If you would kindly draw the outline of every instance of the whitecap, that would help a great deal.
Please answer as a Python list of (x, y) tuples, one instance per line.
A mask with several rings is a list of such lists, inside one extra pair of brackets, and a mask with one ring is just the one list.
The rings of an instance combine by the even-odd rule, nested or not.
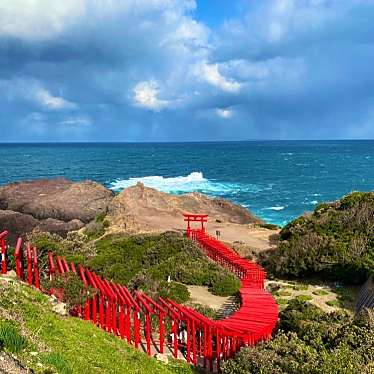
[(282, 206), (274, 206), (272, 207), (264, 208), (264, 210), (270, 210), (279, 211), (284, 209), (286, 207)]
[(211, 180), (205, 178), (201, 172), (195, 171), (186, 176), (169, 177), (157, 176), (134, 177), (127, 179), (116, 180), (110, 183), (110, 188), (115, 191), (120, 191), (128, 187), (133, 186), (140, 182), (149, 187), (154, 188), (160, 191), (170, 193), (177, 194), (193, 192), (199, 192), (214, 196), (235, 196), (240, 193), (256, 193), (264, 190), (271, 189), (271, 187), (263, 187), (253, 184), (244, 184)]

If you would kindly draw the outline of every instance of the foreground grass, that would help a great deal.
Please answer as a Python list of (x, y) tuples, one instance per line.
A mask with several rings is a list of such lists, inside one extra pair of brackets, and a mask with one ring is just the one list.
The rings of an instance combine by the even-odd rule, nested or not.
[(95, 327), (92, 323), (83, 321), (77, 318), (59, 316), (53, 312), (49, 299), (43, 294), (17, 282), (11, 281), (4, 281), (0, 280), (0, 320), (16, 327), (26, 339), (26, 347), (16, 355), (22, 364), (38, 373), (119, 373), (195, 373), (194, 369), (182, 362), (173, 361), (168, 365), (159, 362), (134, 349), (120, 339)]

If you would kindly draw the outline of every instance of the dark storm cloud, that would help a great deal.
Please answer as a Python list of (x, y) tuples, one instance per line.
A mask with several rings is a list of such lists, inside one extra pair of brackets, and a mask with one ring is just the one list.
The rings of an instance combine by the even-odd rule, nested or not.
[(48, 0), (39, 0), (28, 10), (24, 0), (6, 0), (0, 14), (0, 60), (1, 126), (4, 140), (14, 141), (69, 140), (145, 141), (158, 140), (226, 140), (257, 138), (332, 138), (374, 137), (374, 77), (372, 69), (374, 59), (374, 1), (328, 1), (318, 0), (241, 1), (242, 16), (228, 21), (217, 29), (211, 29), (194, 19), (195, 1), (188, 0), (110, 1), (66, 0), (47, 10)]

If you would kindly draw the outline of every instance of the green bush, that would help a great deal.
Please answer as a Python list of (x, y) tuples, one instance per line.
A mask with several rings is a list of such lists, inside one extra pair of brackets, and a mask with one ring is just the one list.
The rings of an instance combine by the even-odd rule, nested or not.
[(291, 222), (281, 230), (277, 250), (271, 250), (264, 254), (262, 259), (264, 264), (273, 275), (298, 277), (303, 276), (322, 276), (334, 280), (358, 284), (363, 282), (369, 274), (374, 274), (374, 192), (354, 192), (336, 202), (317, 206), (313, 214), (301, 217)]
[(184, 303), (189, 300), (190, 296), (190, 294), (186, 286), (182, 284), (175, 282), (171, 282), (169, 283), (165, 281), (160, 283), (160, 285), (159, 290), (160, 288), (159, 296), (160, 296), (165, 299), (169, 298), (177, 302), (178, 303)]
[(240, 282), (238, 278), (231, 274), (227, 274), (227, 275), (221, 277), (216, 281), (213, 284), (209, 289), (213, 294), (221, 296), (229, 296), (233, 295), (239, 291), (240, 287)]
[(344, 312), (327, 314), (316, 306), (295, 300), (291, 300), (289, 304), (280, 314), (279, 330), (274, 339), (267, 342), (263, 342), (254, 347), (243, 348), (233, 359), (229, 360), (222, 365), (222, 373), (227, 374), (247, 373), (278, 374), (336, 374), (341, 373), (352, 374), (371, 373), (373, 368), (374, 350), (374, 325), (373, 318), (368, 315), (362, 315), (355, 318)]
[(137, 288), (156, 293), (160, 291), (161, 284), (170, 277), (172, 281), (185, 284), (207, 286), (213, 293), (226, 296), (235, 294), (240, 287), (240, 282), (234, 275), (209, 260), (194, 243), (178, 234), (169, 232), (161, 235), (135, 236), (126, 237), (120, 236), (108, 236), (96, 242), (96, 255), (88, 263), (91, 268), (98, 273), (119, 283), (127, 284), (132, 288)]
[(8, 350), (12, 353), (16, 354), (22, 351), (26, 346), (26, 340), (20, 333), (18, 328), (11, 323), (3, 320), (0, 324), (0, 345)]
[(97, 291), (91, 287), (86, 287), (78, 275), (72, 272), (67, 273), (62, 275), (58, 274), (54, 277), (52, 281), (47, 280), (43, 286), (47, 289), (63, 290), (63, 300), (69, 308), (76, 306), (83, 306), (87, 299), (91, 298)]

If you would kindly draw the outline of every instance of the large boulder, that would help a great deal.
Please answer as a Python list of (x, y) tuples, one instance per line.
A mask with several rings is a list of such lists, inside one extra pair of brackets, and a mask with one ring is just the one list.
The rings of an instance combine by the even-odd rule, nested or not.
[(90, 181), (86, 181), (75, 183), (62, 178), (50, 180), (45, 179), (41, 180), (13, 183), (0, 188), (0, 209), (13, 211), (30, 215), (36, 219), (40, 220), (47, 219), (53, 219), (65, 222), (76, 220), (87, 223), (95, 218), (97, 214), (106, 211), (108, 205), (112, 198), (112, 192), (96, 182)]
[(147, 231), (152, 230), (161, 230), (179, 229), (184, 228), (182, 216), (184, 212), (205, 214), (209, 215), (211, 221), (227, 222), (235, 224), (253, 224), (263, 222), (245, 208), (222, 199), (213, 199), (199, 193), (192, 193), (181, 195), (173, 195), (161, 192), (153, 188), (145, 187), (141, 182), (136, 185), (128, 188), (124, 190), (115, 197), (109, 205), (108, 212), (111, 223), (124, 229), (136, 231), (141, 230)]
[(64, 236), (67, 232), (80, 229), (84, 226), (84, 223), (76, 219), (66, 222), (50, 218), (43, 220), (38, 220), (28, 214), (6, 210), (0, 210), (0, 232), (7, 230), (9, 233), (8, 238), (8, 242), (14, 245), (18, 237), (25, 237), (26, 234), (31, 232), (35, 229), (42, 231), (58, 234)]

